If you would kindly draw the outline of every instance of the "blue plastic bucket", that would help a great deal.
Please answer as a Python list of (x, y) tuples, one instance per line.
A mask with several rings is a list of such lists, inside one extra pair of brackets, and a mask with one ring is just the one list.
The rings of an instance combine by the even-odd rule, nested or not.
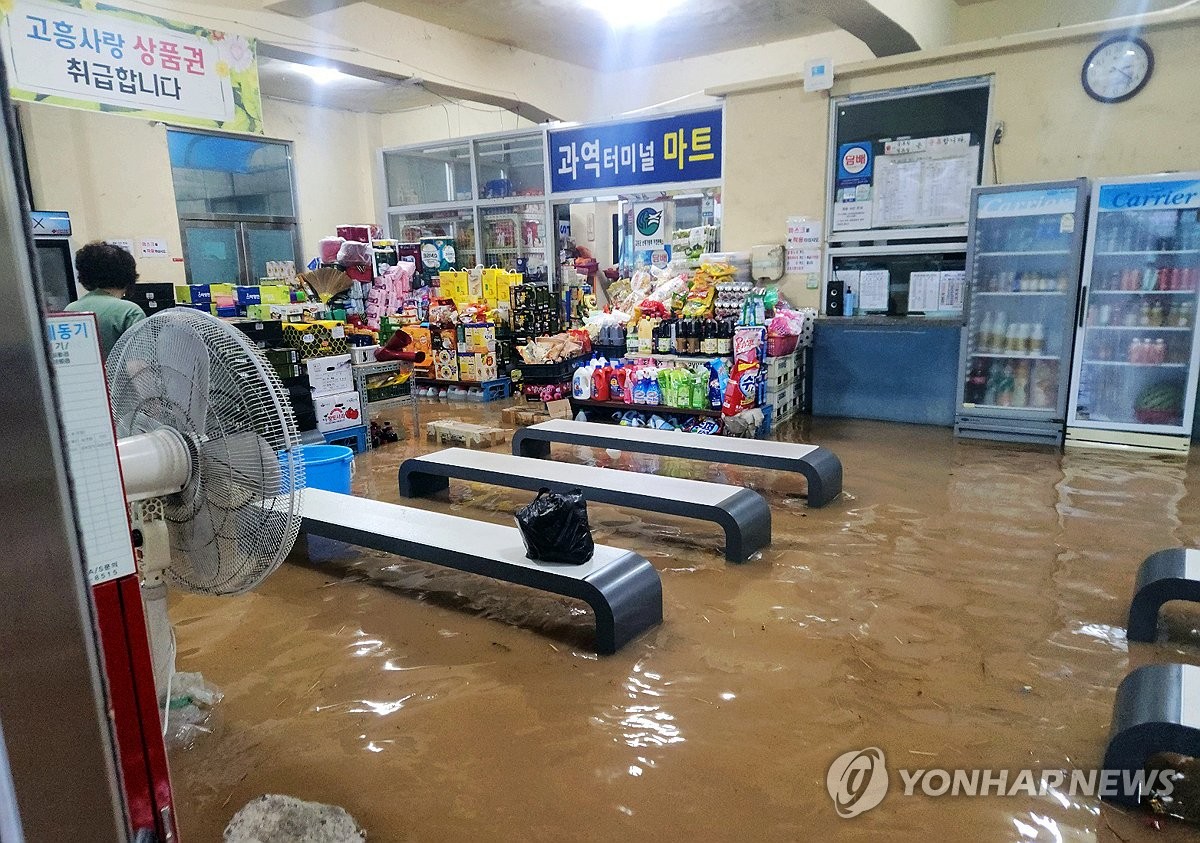
[(347, 446), (319, 444), (320, 445), (303, 445), (300, 450), (305, 472), (305, 483), (307, 487), (345, 494), (350, 494), (354, 452)]

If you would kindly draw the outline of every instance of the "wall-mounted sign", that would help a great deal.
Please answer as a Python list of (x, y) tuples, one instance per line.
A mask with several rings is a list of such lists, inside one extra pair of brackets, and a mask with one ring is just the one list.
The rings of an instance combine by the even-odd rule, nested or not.
[(715, 109), (657, 118), (594, 126), (586, 126), (550, 131), (547, 151), (550, 161), (551, 183), (553, 193), (686, 182), (717, 181), (722, 177), (722, 110)]
[(254, 40), (148, 15), (124, 11), (105, 4), (70, 0), (12, 0), (0, 4), (0, 16), (0, 47), (9, 69), (11, 92), (15, 99), (184, 124), (246, 132), (263, 132), (262, 113)]
[(140, 251), (141, 258), (165, 258), (169, 257), (167, 243), (165, 239), (142, 239), (139, 241)]

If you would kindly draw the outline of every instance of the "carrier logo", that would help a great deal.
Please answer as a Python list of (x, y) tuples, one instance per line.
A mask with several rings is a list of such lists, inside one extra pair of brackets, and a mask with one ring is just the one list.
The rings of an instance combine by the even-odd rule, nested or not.
[(870, 160), (868, 151), (863, 146), (852, 146), (844, 151), (842, 158), (842, 168), (848, 175), (856, 175), (864, 171), (868, 165)]
[(661, 226), (663, 210), (649, 207), (646, 207), (641, 209), (637, 215), (635, 223), (638, 231), (643, 237), (651, 237), (658, 233)]
[(835, 760), (827, 772), (827, 788), (839, 817), (850, 819), (870, 810), (881, 803), (888, 790), (888, 775), (883, 751), (875, 746), (844, 753)]

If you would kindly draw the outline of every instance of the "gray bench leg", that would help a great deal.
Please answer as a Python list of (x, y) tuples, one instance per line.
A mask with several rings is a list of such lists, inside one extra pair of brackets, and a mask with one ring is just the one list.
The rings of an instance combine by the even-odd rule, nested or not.
[(593, 610), (596, 624), (595, 647), (598, 653), (603, 655), (612, 654), (647, 630), (661, 623), (663, 615), (661, 577), (650, 563), (636, 554), (630, 554), (604, 568), (580, 584), (588, 587), (586, 592), (579, 595)]
[(1141, 565), (1136, 579), (1134, 595), (1130, 605), (1127, 629), (1127, 640), (1152, 643), (1157, 636), (1159, 610), (1164, 603), (1171, 600), (1185, 600), (1200, 603), (1200, 581), (1188, 579), (1186, 562), (1187, 550), (1183, 548), (1171, 548), (1151, 554)]
[(445, 476), (424, 473), (409, 465), (407, 460), (399, 469), (399, 492), (401, 496), (407, 498), (431, 496), (449, 488), (449, 478)]
[[(1121, 778), (1135, 775), (1143, 769), (1148, 758), (1159, 752), (1169, 752), (1192, 756), (1200, 755), (1200, 730), (1181, 723), (1183, 671), (1200, 672), (1200, 668), (1175, 664), (1146, 665), (1131, 672), (1123, 680), (1117, 690), (1109, 739), (1104, 758), (1103, 770), (1121, 770)], [(1137, 795), (1122, 793), (1108, 797), (1111, 801), (1135, 807), (1138, 803)]]
[(514, 455), (536, 458), (549, 458), (551, 451), (551, 442), (538, 438), (530, 437), (525, 429), (520, 429), (514, 433), (511, 444)]
[(745, 562), (752, 555), (771, 543), (771, 510), (765, 499), (758, 493), (748, 489), (743, 489), (725, 501), (720, 507), (718, 521), (724, 529), (726, 538), (726, 559), (733, 562)]
[(801, 470), (808, 482), (808, 493), (807, 500), (808, 506), (814, 508), (824, 506), (839, 497), (842, 491), (843, 471), (840, 459), (831, 451), (823, 447), (819, 447), (806, 456), (801, 463)]

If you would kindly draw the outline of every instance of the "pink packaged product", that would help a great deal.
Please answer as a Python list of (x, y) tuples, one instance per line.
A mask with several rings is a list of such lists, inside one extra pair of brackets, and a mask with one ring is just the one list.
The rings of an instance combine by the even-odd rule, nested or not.
[(340, 249), (345, 241), (343, 237), (328, 237), (320, 240), (318, 244), (320, 261), (325, 264), (335, 263)]
[(355, 264), (372, 264), (372, 257), (371, 248), (368, 243), (348, 240), (341, 245), (336, 258), (337, 262), (344, 265)]
[(337, 226), (336, 235), (346, 240), (370, 244), (372, 240), (382, 239), (383, 235), (382, 229), (378, 225), (372, 224), (346, 224)]
[(733, 339), (733, 346), (734, 362), (755, 363), (761, 362), (764, 356), (767, 333), (765, 328), (744, 326), (736, 329)]

